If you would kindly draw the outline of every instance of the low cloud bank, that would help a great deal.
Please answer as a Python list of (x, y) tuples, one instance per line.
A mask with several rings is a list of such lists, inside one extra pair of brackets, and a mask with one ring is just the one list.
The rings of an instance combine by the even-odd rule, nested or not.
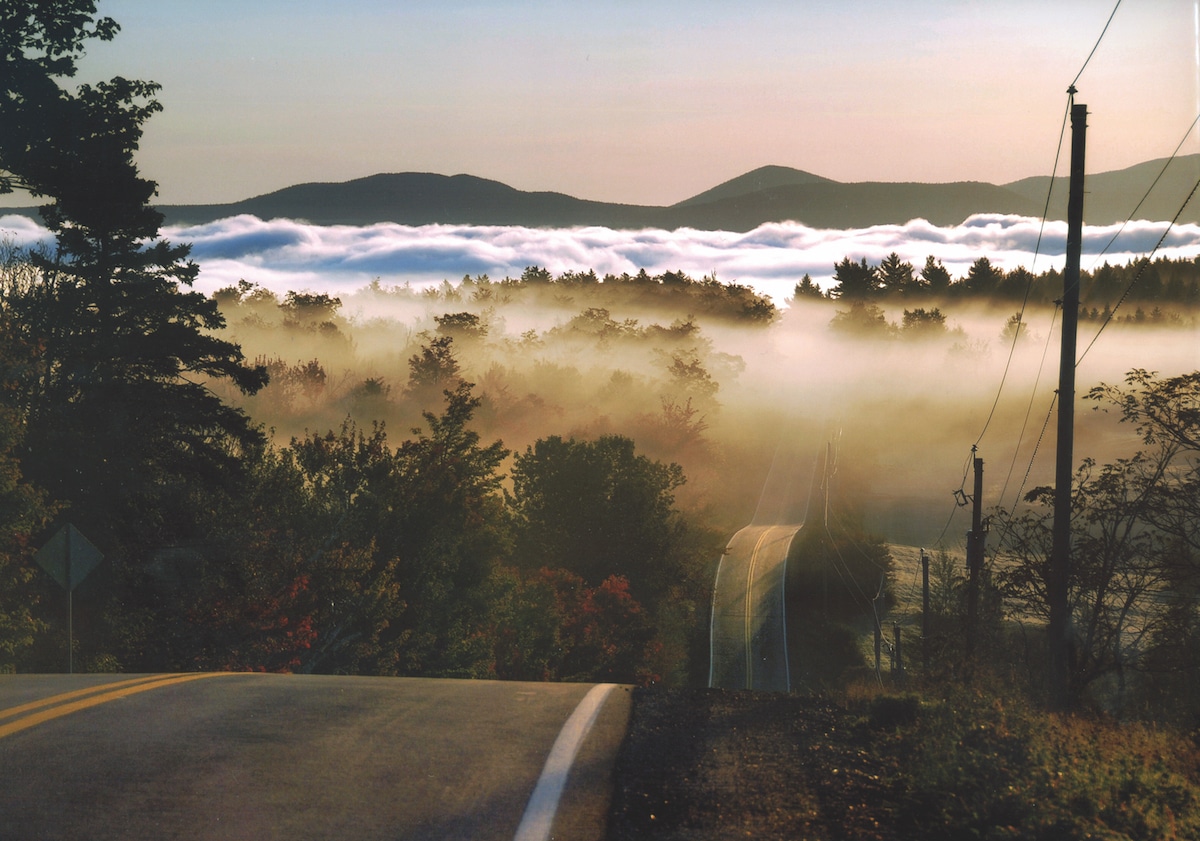
[[(203, 266), (197, 289), (208, 292), (246, 279), (278, 292), (300, 290), (347, 293), (378, 279), (385, 285), (411, 284), (418, 287), (485, 273), (493, 279), (518, 276), (526, 266), (539, 265), (555, 273), (593, 269), (600, 275), (681, 270), (695, 277), (715, 273), (719, 280), (747, 284), (782, 305), (805, 273), (827, 289), (836, 263), (845, 257), (877, 263), (893, 251), (920, 270), (929, 254), (942, 262), (954, 277), (961, 277), (981, 255), (1007, 271), (1022, 265), (1036, 272), (1064, 265), (1066, 224), (1016, 216), (979, 214), (954, 227), (938, 227), (924, 220), (852, 230), (821, 230), (794, 223), (769, 223), (745, 233), (685, 229), (628, 231), (603, 228), (541, 229), (518, 227), (449, 225), (408, 226), (393, 224), (322, 227), (289, 220), (264, 221), (245, 214), (198, 226), (172, 226), (163, 231), (169, 240), (193, 243), (192, 257)], [(1150, 252), (1168, 224), (1139, 221), (1124, 226), (1088, 226), (1084, 234), (1082, 266), (1087, 269), (1104, 261), (1121, 264)], [(53, 241), (48, 232), (31, 220), (13, 215), (0, 217), (0, 238), (22, 246)], [(1156, 256), (1176, 258), (1200, 255), (1200, 225), (1175, 226)]]

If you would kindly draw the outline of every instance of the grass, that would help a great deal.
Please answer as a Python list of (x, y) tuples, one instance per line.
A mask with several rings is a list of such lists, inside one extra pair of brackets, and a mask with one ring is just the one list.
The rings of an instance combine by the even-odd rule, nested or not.
[[(888, 546), (893, 560), (892, 595), (883, 618), (884, 640), (891, 641), (893, 621), (902, 628), (910, 690), (891, 682), (888, 653), (884, 653), (882, 679), (874, 677), (870, 617), (800, 632), (790, 628), (790, 646), (806, 669), (792, 668), (802, 679), (796, 688), (824, 694), (842, 711), (838, 729), (883, 769), (886, 797), (862, 802), (886, 829), (877, 836), (832, 831), (830, 837), (906, 839), (989, 839), (1141, 841), (1200, 838), (1200, 734), (1143, 722), (1117, 721), (1090, 707), (1088, 713), (1065, 715), (1046, 712), (1017, 691), (1018, 682), (991, 677), (988, 666), (962, 667), (958, 639), (934, 628), (934, 670), (923, 675), (920, 667), (920, 552), (916, 547)], [(941, 559), (942, 599), (949, 605), (955, 588), (948, 586), (964, 573), (961, 555)], [(997, 670), (1013, 670), (1011, 638), (990, 639)], [(809, 769), (808, 778), (820, 779), (836, 773), (832, 767)]]
[(1200, 751), (1192, 738), (1177, 731), (1089, 716), (1063, 716), (1035, 710), (1022, 700), (960, 690), (941, 698), (882, 694), (867, 698), (868, 689), (848, 693), (847, 709), (857, 713), (856, 726), (867, 733), (873, 753), (892, 760), (895, 828), (901, 838), (956, 839), (977, 838), (1000, 839), (1200, 839)]

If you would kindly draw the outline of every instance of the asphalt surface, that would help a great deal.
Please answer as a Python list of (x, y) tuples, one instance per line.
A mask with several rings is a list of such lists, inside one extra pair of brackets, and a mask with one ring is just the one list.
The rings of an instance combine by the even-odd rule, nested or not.
[(750, 525), (737, 532), (731, 540), (719, 564), (713, 596), (709, 687), (716, 688), (786, 691), (790, 689), (786, 635), (784, 590), (787, 558), (792, 540), (800, 529), (799, 525)]
[[(129, 682), (136, 676), (0, 676), (0, 840), (71, 839), (98, 841), (105, 839), (340, 839), (513, 839), (557, 737), (592, 685), (386, 678), (227, 674), (177, 681)], [(603, 839), (616, 753), (628, 723), (630, 690), (619, 686), (609, 693), (571, 766), (553, 823), (552, 838)], [(92, 687), (91, 694), (60, 697)]]

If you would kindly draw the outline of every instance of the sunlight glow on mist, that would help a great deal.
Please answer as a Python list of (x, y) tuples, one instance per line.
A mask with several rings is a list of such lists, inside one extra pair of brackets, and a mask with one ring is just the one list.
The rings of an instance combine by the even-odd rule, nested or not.
[[(783, 304), (805, 273), (825, 289), (830, 285), (835, 264), (847, 257), (876, 264), (893, 252), (920, 270), (929, 254), (941, 261), (955, 278), (962, 277), (979, 256), (1008, 271), (1020, 265), (1038, 272), (1064, 265), (1066, 223), (1046, 222), (1038, 247), (1040, 220), (1024, 217), (980, 213), (953, 227), (938, 227), (924, 220), (852, 230), (821, 230), (794, 223), (768, 223), (746, 233), (687, 229), (626, 231), (595, 227), (564, 229), (453, 225), (408, 226), (386, 223), (367, 226), (317, 226), (289, 220), (266, 221), (244, 215), (197, 226), (165, 228), (164, 235), (171, 241), (193, 243), (192, 257), (203, 267), (196, 287), (207, 293), (245, 279), (277, 292), (308, 291), (338, 294), (356, 291), (377, 278), (384, 286), (409, 284), (420, 287), (483, 273), (495, 280), (518, 276), (532, 264), (556, 273), (593, 270), (598, 274), (681, 271), (698, 278), (715, 273), (719, 281), (745, 284)], [(1130, 222), (1107, 253), (1099, 258), (1119, 226), (1089, 226), (1084, 230), (1083, 267), (1089, 269), (1100, 260), (1122, 265), (1151, 251), (1167, 223)], [(1175, 226), (1156, 256), (1176, 258), (1200, 255), (1200, 225)], [(48, 232), (27, 218), (0, 216), (0, 236), (21, 245), (53, 242)]]

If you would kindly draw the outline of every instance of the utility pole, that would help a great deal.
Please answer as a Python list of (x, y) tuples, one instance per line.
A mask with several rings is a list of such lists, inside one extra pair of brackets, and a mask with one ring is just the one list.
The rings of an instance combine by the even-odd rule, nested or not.
[(898, 622), (893, 622), (893, 652), (892, 675), (893, 682), (898, 685), (903, 686), (904, 682), (904, 669), (901, 642), (901, 630)]
[(881, 681), (882, 628), (880, 614), (881, 603), (883, 599), (886, 580), (886, 576), (882, 576), (877, 594), (872, 601), (872, 606), (874, 621), (874, 649), (876, 680)]
[(882, 629), (878, 613), (878, 609), (876, 604), (875, 609), (873, 632), (874, 634), (874, 656), (876, 681), (881, 680)]
[(921, 548), (920, 555), (922, 570), (922, 625), (921, 629), (922, 639), (922, 668), (926, 673), (929, 668), (929, 628), (930, 606), (930, 592), (929, 569), (930, 561), (925, 549)]
[[(967, 537), (968, 592), (967, 597), (967, 622), (968, 626), (966, 643), (968, 657), (973, 656), (975, 640), (978, 629), (979, 600), (986, 534), (982, 521), (983, 472), (983, 458), (974, 457), (974, 489), (972, 515), (972, 528)], [(972, 446), (972, 453), (976, 453), (976, 447)]]
[[(832, 541), (832, 537), (829, 536), (830, 482), (831, 482), (830, 467), (832, 456), (832, 441), (827, 442), (823, 473), (824, 506), (823, 517), (823, 523), (827, 537)], [(829, 605), (829, 564), (825, 563), (822, 568), (823, 606), (827, 614)], [(831, 545), (830, 549), (831, 553), (833, 549)]]
[(1074, 86), (1067, 91), (1071, 97), (1072, 146), (1068, 204), (1068, 229), (1065, 268), (1063, 277), (1062, 322), (1063, 327), (1059, 374), (1056, 473), (1052, 548), (1048, 575), (1050, 683), (1050, 701), (1056, 709), (1065, 709), (1069, 703), (1069, 653), (1068, 628), (1070, 621), (1068, 590), (1070, 563), (1076, 340), (1078, 316), (1083, 213), (1087, 106), (1074, 103)]

